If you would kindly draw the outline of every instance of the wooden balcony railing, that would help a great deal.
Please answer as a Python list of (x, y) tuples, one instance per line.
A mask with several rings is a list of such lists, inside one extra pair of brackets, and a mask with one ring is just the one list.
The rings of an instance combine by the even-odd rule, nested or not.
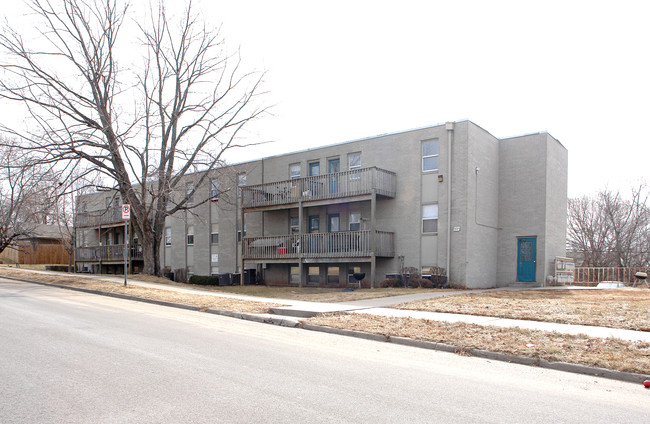
[[(116, 245), (102, 246), (80, 247), (75, 249), (75, 260), (78, 262), (88, 261), (88, 262), (111, 261), (124, 261), (124, 244), (118, 244)], [(142, 259), (142, 245), (128, 247), (129, 259)]]
[[(371, 242), (371, 231), (350, 231), (344, 232), (301, 234), (267, 237), (244, 237), (244, 259), (270, 260), (275, 259), (320, 258), (341, 258), (368, 257), (372, 255)], [(394, 234), (390, 232), (377, 231), (375, 239), (375, 256), (394, 257)]]
[(122, 218), (122, 212), (120, 207), (112, 207), (102, 211), (86, 212), (76, 214), (75, 219), (75, 227), (97, 227), (101, 225), (106, 225), (122, 223), (125, 221)]
[(377, 195), (394, 197), (396, 190), (396, 173), (373, 167), (361, 169), (270, 183), (242, 187), (243, 199), (243, 208), (250, 208), (289, 204), (301, 201), (332, 199), (364, 195), (370, 195), (374, 189)]

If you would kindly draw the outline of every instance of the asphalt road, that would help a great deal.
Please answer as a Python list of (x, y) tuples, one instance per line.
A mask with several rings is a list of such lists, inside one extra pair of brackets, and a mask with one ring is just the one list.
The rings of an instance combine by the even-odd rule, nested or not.
[(263, 324), (5, 280), (0, 281), (0, 423), (178, 423), (188, 422), (295, 423), (402, 423), (469, 422), (476, 423), (569, 422), (608, 423), (650, 422), (650, 391), (639, 385), (346, 337)]

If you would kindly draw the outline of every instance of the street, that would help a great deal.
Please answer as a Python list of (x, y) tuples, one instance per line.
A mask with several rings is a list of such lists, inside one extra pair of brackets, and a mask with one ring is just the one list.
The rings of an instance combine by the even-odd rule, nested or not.
[(179, 423), (183, 422), (294, 423), (416, 423), (452, 422), (493, 423), (578, 422), (600, 423), (647, 422), (650, 415), (650, 391), (639, 385), (347, 337), (256, 323), (202, 313), (0, 279), (0, 423)]

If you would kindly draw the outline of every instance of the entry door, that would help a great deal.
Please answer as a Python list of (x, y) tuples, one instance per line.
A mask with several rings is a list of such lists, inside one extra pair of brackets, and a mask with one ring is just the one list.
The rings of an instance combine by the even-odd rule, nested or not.
[(517, 274), (517, 281), (524, 282), (534, 282), (536, 273), (536, 237), (518, 238)]
[[(328, 174), (336, 174), (340, 172), (340, 158), (328, 159)], [(339, 175), (329, 176), (329, 193), (337, 193), (339, 190), (339, 182), (338, 180), (340, 176)]]

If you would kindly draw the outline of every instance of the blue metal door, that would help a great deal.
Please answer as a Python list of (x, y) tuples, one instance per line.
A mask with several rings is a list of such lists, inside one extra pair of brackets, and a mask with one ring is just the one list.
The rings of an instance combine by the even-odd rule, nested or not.
[(535, 282), (536, 266), (536, 237), (526, 237), (524, 238), (518, 238), (517, 272), (517, 281), (522, 282)]
[[(340, 175), (331, 175), (329, 178), (329, 193), (337, 193), (339, 190), (339, 181)], [(338, 174), (340, 171), (340, 160), (337, 158), (328, 160), (328, 170), (329, 174)]]

